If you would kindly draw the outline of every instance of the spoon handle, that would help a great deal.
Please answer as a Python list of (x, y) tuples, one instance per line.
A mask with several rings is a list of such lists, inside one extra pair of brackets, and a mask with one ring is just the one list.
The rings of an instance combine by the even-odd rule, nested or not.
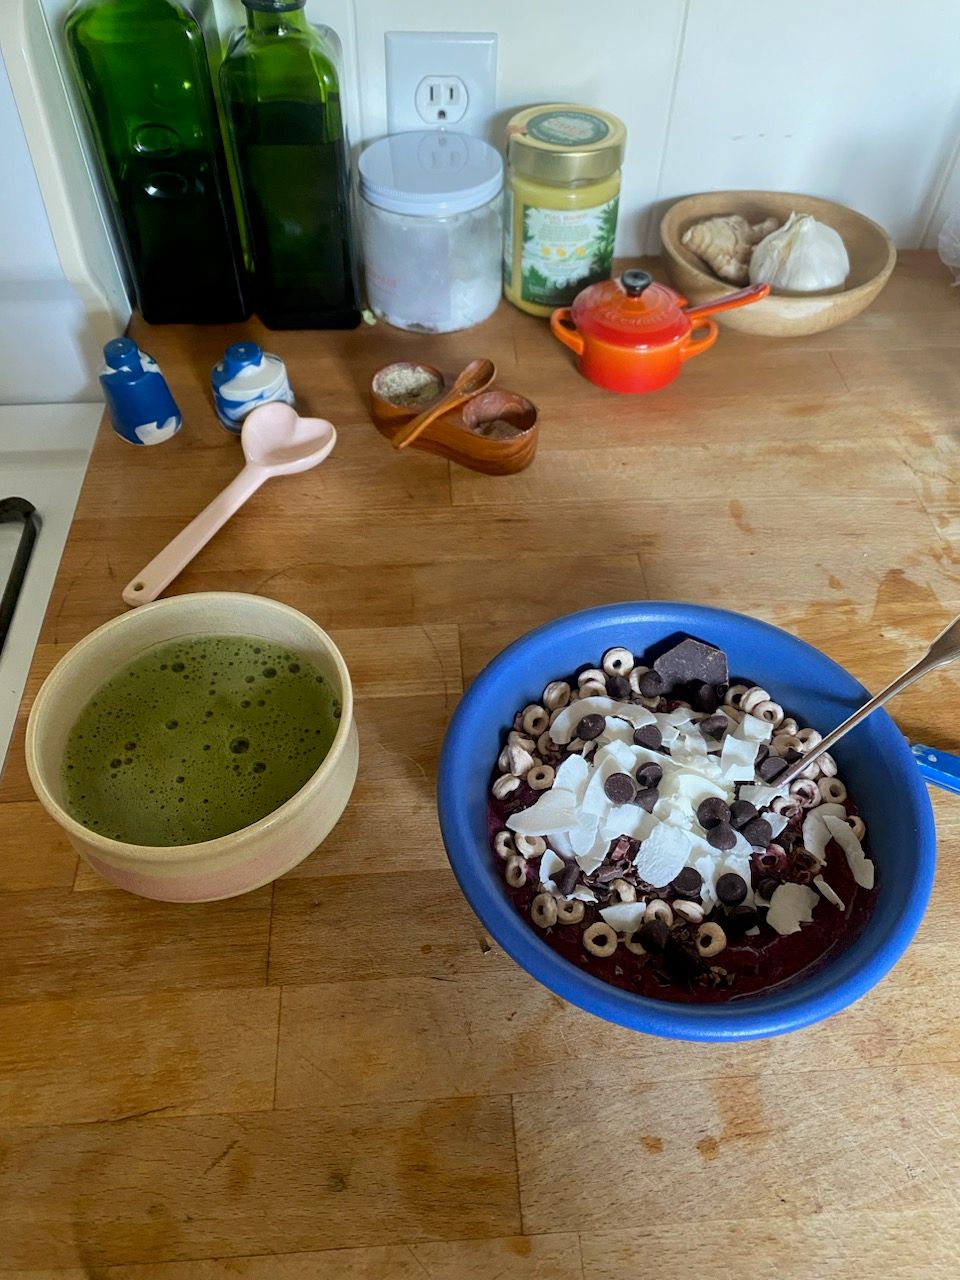
[(269, 478), (270, 472), (262, 467), (248, 463), (230, 483), (123, 589), (122, 598), (127, 605), (133, 606), (154, 601), (247, 499)]
[(471, 396), (465, 396), (458, 388), (452, 387), (441, 399), (406, 424), (392, 438), (393, 447), (398, 450), (405, 448), (429, 425), (445, 412)]
[(788, 785), (797, 779), (807, 766), (825, 752), (875, 710), (913, 683), (936, 668), (947, 665), (960, 658), (960, 616), (951, 622), (931, 644), (926, 654), (828, 734), (811, 750), (803, 756), (774, 782), (776, 786)]

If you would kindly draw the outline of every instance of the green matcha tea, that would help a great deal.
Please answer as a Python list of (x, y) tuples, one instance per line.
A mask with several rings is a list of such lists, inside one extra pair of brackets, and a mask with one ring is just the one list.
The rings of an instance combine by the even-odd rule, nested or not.
[(67, 810), (83, 825), (107, 837), (138, 844), (170, 846), (208, 840), (239, 830), (272, 812), (304, 785), (327, 755), (338, 727), (341, 707), (327, 681), (301, 656), (271, 643), (247, 637), (198, 636), (157, 645), (130, 663), (99, 689), (80, 714), (68, 737), (63, 766)]

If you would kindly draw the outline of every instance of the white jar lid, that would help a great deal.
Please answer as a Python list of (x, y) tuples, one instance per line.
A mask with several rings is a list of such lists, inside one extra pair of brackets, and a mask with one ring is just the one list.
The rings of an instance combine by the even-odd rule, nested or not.
[(424, 130), (391, 135), (372, 144), (364, 150), (359, 159), (359, 190), (368, 203), (392, 212), (424, 216), (440, 216), (469, 211), (487, 203), (501, 191), (503, 178), (503, 162), (498, 152), (483, 140), (469, 135), (441, 130)]

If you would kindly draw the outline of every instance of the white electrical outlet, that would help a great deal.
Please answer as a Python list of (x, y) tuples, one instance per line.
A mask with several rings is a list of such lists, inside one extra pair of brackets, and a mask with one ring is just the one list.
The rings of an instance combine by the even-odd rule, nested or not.
[(495, 109), (497, 35), (492, 33), (425, 32), (385, 32), (388, 132), (393, 133), (432, 128), (454, 128), (459, 131), (479, 135), (485, 133)]

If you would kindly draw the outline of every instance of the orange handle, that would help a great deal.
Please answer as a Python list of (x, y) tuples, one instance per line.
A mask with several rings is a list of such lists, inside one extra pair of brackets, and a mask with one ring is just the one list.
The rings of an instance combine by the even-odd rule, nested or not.
[(763, 283), (750, 286), (723, 296), (715, 301), (684, 309), (685, 313), (690, 320), (694, 322), (712, 314), (746, 305), (763, 299), (770, 293), (770, 284)]
[[(718, 336), (719, 329), (716, 323), (708, 318), (704, 320), (695, 322), (695, 328), (687, 337), (679, 351), (680, 359), (685, 360), (700, 354), (710, 348), (715, 342)], [(701, 329), (706, 329), (706, 335), (696, 341), (693, 337), (693, 333)]]
[(553, 334), (558, 340), (572, 350), (578, 356), (582, 356), (584, 349), (584, 340), (573, 324), (570, 307), (556, 309), (551, 315), (550, 323)]

